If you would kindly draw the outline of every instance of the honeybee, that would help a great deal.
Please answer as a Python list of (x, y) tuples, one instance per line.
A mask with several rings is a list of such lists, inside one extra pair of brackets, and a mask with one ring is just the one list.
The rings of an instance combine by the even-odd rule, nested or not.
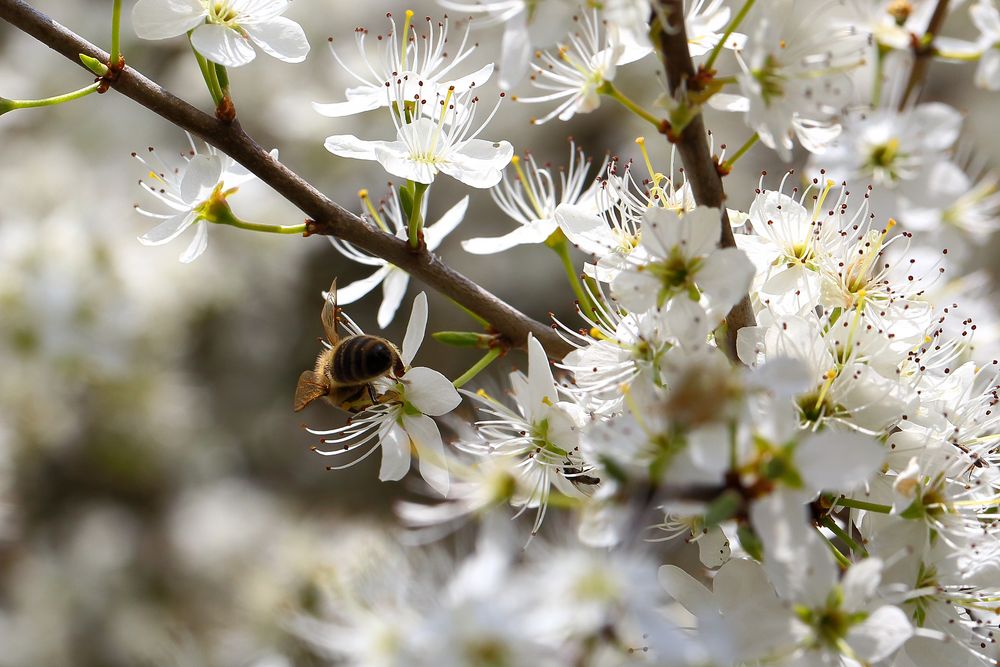
[(371, 382), (381, 377), (392, 374), (399, 377), (406, 371), (400, 355), (394, 344), (381, 337), (359, 334), (342, 337), (338, 334), (339, 313), (336, 301), (336, 279), (334, 279), (327, 296), (321, 315), (323, 329), (330, 346), (318, 355), (314, 369), (305, 371), (300, 375), (296, 388), (294, 400), (294, 411), (298, 412), (318, 398), (324, 398), (332, 404), (350, 412), (356, 412), (377, 402)]

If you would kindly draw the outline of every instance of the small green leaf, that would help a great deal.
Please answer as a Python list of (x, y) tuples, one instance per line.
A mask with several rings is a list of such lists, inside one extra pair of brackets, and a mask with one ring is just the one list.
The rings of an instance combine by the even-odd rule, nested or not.
[(713, 501), (709, 506), (704, 518), (705, 527), (709, 528), (714, 527), (723, 521), (732, 517), (739, 511), (743, 504), (743, 498), (737, 491), (730, 489), (724, 492)]
[(86, 55), (81, 53), (78, 57), (81, 61), (90, 71), (99, 76), (107, 75), (108, 69), (105, 65), (95, 58)]
[(741, 524), (737, 530), (737, 534), (741, 547), (753, 558), (758, 561), (762, 561), (763, 557), (763, 546), (759, 538), (751, 528), (745, 524)]

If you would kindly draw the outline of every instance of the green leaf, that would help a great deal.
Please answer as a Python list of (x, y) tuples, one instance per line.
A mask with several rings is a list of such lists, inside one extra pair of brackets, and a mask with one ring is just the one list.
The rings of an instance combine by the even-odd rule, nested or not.
[(86, 55), (81, 53), (79, 56), (80, 61), (93, 73), (99, 76), (107, 75), (108, 69), (105, 65), (95, 58)]
[(709, 528), (714, 527), (723, 521), (732, 517), (739, 511), (743, 504), (743, 499), (741, 495), (733, 489), (728, 489), (715, 499), (709, 506), (704, 518), (705, 527)]

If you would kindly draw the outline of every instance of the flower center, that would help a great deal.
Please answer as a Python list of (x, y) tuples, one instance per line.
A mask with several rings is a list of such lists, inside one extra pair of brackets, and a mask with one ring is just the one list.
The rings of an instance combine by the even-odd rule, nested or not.
[(765, 104), (769, 106), (772, 100), (784, 96), (784, 87), (785, 77), (780, 74), (781, 64), (773, 55), (769, 54), (766, 59), (762, 68), (753, 71), (752, 74), (761, 87), (761, 96)]
[(223, 24), (227, 25), (235, 22), (239, 15), (238, 11), (232, 6), (231, 0), (214, 0), (208, 4), (209, 18), (209, 23)]
[(897, 180), (899, 176), (899, 158), (903, 157), (900, 151), (900, 142), (898, 138), (893, 138), (883, 144), (879, 144), (871, 148), (867, 162), (868, 167), (879, 180), (891, 182)]

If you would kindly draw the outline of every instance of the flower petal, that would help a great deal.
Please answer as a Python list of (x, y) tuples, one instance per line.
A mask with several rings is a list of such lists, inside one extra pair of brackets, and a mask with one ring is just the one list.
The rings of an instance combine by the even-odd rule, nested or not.
[(502, 171), (510, 162), (513, 155), (513, 146), (507, 141), (494, 142), (478, 139), (472, 139), (449, 155), (450, 160), (439, 165), (441, 171), (472, 187), (479, 188), (491, 188), (502, 180)]
[(871, 437), (859, 433), (824, 431), (810, 436), (796, 448), (794, 458), (796, 466), (808, 487), (814, 491), (848, 491), (867, 480), (878, 471), (886, 456), (886, 450)]
[(886, 605), (877, 609), (863, 622), (854, 626), (849, 630), (846, 641), (860, 660), (868, 664), (877, 663), (888, 657), (907, 641), (913, 634), (913, 629), (905, 613), (895, 606)]
[(363, 140), (353, 135), (333, 135), (326, 138), (324, 145), (328, 151), (338, 156), (355, 159), (372, 160), (376, 160), (376, 148), (383, 146), (388, 142), (380, 141), (369, 141)]
[(336, 299), (339, 305), (347, 305), (355, 302), (369, 293), (385, 278), (390, 269), (386, 265), (367, 277), (354, 282), (342, 288), (337, 289)]
[(462, 246), (464, 250), (472, 254), (491, 254), (498, 253), (519, 245), (543, 243), (556, 228), (556, 223), (552, 221), (545, 221), (552, 223), (543, 225), (539, 224), (522, 225), (501, 237), (481, 237), (462, 241)]
[(310, 49), (309, 43), (301, 26), (296, 22), (284, 17), (278, 16), (264, 22), (242, 24), (242, 26), (258, 46), (268, 54), (285, 62), (294, 63), (303, 62)]
[(402, 479), (409, 470), (411, 457), (409, 437), (404, 429), (399, 424), (393, 423), (388, 430), (381, 438), (382, 457), (379, 475), (379, 479), (383, 481), (392, 481)]
[(426, 294), (422, 291), (414, 300), (402, 347), (401, 355), (404, 365), (409, 366), (416, 354), (423, 340), (427, 321), (428, 311)]
[(188, 204), (193, 206), (207, 199), (214, 188), (219, 182), (222, 175), (222, 166), (221, 161), (217, 156), (201, 154), (194, 157), (190, 160), (181, 182), (180, 190), (182, 199)]
[(425, 228), (424, 233), (424, 239), (428, 249), (433, 250), (437, 248), (446, 236), (460, 224), (466, 213), (470, 197), (466, 196), (452, 207), (433, 224)]
[(405, 399), (424, 414), (432, 416), (440, 416), (452, 411), (461, 403), (461, 396), (450, 381), (442, 374), (432, 369), (425, 367), (416, 367), (410, 369), (401, 379), (405, 389)]
[(196, 233), (188, 246), (179, 258), (180, 262), (187, 264), (192, 262), (204, 252), (207, 247), (208, 229), (208, 223), (202, 220), (195, 224)]
[(229, 67), (237, 67), (251, 62), (255, 57), (255, 51), (250, 40), (231, 28), (217, 24), (203, 24), (196, 27), (191, 34), (191, 42), (195, 49), (207, 59), (218, 64)]
[(742, 250), (735, 248), (722, 248), (712, 253), (706, 260), (695, 276), (696, 284), (709, 298), (711, 312), (723, 315), (746, 294), (755, 273), (753, 264)]
[(325, 117), (344, 117), (385, 106), (387, 98), (384, 90), (370, 86), (359, 86), (346, 89), (347, 101), (338, 103), (312, 103), (314, 110)]
[(184, 212), (166, 219), (138, 238), (143, 245), (150, 246), (156, 246), (164, 244), (174, 239), (186, 230), (195, 220), (195, 215), (191, 212)]
[(379, 326), (384, 329), (390, 324), (404, 297), (409, 281), (409, 274), (400, 269), (394, 267), (389, 269), (382, 284), (383, 294), (383, 300), (378, 311), (377, 320)]
[(132, 16), (133, 26), (137, 35), (141, 38), (151, 40), (168, 38), (182, 35), (201, 23), (207, 14), (207, 10), (199, 0), (139, 0), (133, 9)]
[(450, 483), (447, 460), (439, 429), (434, 421), (425, 415), (403, 415), (403, 426), (415, 446), (419, 458), (418, 465), (421, 476), (433, 488), (444, 496), (448, 495)]
[(533, 411), (538, 409), (542, 405), (553, 406), (558, 400), (550, 363), (544, 349), (537, 339), (529, 335), (528, 341), (529, 363), (528, 379), (529, 385), (529, 409)]

